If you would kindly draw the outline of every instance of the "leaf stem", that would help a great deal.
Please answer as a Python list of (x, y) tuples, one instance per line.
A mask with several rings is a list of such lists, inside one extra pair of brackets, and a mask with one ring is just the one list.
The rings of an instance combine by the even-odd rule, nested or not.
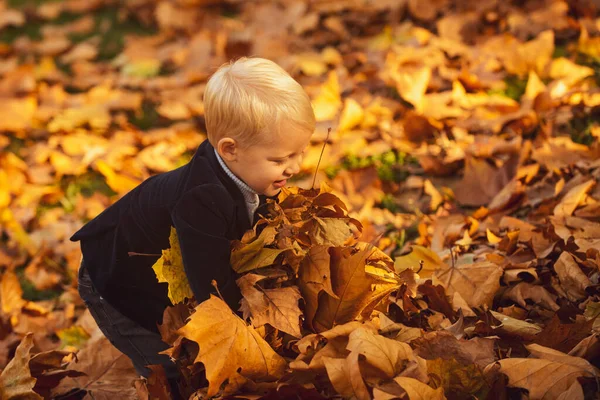
[(216, 289), (217, 293), (221, 299), (221, 300), (225, 302), (225, 301), (222, 295), (219, 290), (217, 282), (214, 278), (212, 281), (211, 279), (211, 285)]
[(132, 252), (128, 252), (128, 256), (146, 256), (159, 257), (162, 255), (160, 254), (154, 254), (142, 253)]
[(331, 131), (331, 127), (329, 127), (327, 133), (326, 140), (324, 141), (322, 149), (320, 155), (315, 171), (311, 188), (314, 188), (315, 183), (317, 174), (320, 164), (324, 151), (326, 145)]

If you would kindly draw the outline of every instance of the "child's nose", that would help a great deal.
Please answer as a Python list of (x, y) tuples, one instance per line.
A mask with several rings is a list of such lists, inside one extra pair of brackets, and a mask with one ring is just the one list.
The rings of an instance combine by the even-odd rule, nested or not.
[(290, 165), (286, 171), (286, 173), (290, 175), (294, 175), (298, 173), (300, 170), (300, 166), (301, 160), (296, 160), (298, 161), (295, 161)]

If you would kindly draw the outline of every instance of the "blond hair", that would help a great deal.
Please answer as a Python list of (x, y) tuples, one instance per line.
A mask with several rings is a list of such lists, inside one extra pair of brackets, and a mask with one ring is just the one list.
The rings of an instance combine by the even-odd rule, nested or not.
[[(281, 122), (291, 123), (297, 128), (315, 131), (315, 116), (308, 96), (302, 87), (288, 73), (275, 63), (266, 59), (244, 57), (223, 65), (210, 78), (204, 91), (204, 112), (208, 138), (213, 147), (222, 137), (231, 137), (238, 141), (242, 147), (248, 147), (266, 139), (265, 134), (280, 133)], [(278, 132), (264, 132), (272, 127)]]

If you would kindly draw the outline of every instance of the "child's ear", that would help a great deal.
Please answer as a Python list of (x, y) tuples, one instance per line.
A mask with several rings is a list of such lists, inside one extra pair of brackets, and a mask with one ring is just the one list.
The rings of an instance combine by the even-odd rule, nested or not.
[(225, 160), (233, 162), (237, 160), (238, 150), (238, 144), (236, 140), (228, 137), (224, 137), (219, 140), (217, 144), (217, 151), (221, 157)]

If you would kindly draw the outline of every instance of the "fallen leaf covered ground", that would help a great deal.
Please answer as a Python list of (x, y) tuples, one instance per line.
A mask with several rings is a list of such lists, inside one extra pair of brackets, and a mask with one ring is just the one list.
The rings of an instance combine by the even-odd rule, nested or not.
[[(163, 370), (158, 367), (147, 381), (139, 380), (129, 360), (104, 339), (76, 292), (79, 246), (67, 240), (73, 232), (144, 179), (184, 164), (205, 138), (202, 95), (207, 78), (222, 62), (248, 54), (276, 60), (304, 86), (313, 102), (318, 125), (300, 174), (280, 200), (232, 250), (232, 267), (242, 275), (238, 282), (244, 297), (238, 317), (216, 296), (198, 305), (180, 302), (190, 294), (177, 270), (177, 248), (166, 249), (155, 268), (158, 278), (168, 282), (175, 307), (167, 310), (161, 332), (184, 374), (180, 387), (184, 398), (226, 397), (244, 399), (328, 398), (387, 399), (597, 399), (600, 361), (600, 184), (600, 20), (594, 0), (479, 1), (437, 0), (267, 1), (152, 0), (34, 1), (3, 0), (0, 9), (0, 399), (170, 398)], [(317, 187), (309, 191), (324, 143)]]

